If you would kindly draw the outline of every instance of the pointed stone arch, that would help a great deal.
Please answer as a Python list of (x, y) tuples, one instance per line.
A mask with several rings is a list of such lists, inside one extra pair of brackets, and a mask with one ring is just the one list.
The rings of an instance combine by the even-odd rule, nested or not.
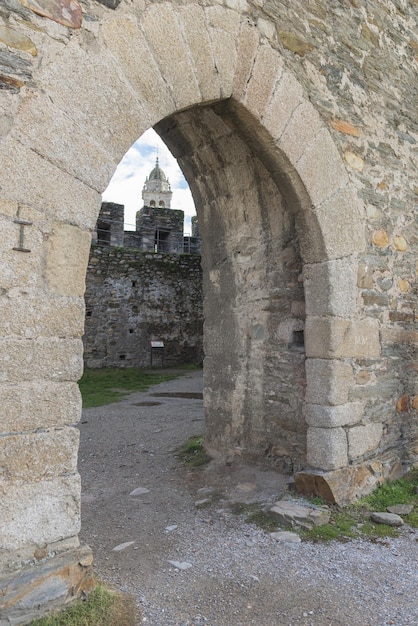
[[(74, 550), (79, 526), (79, 492), (73, 424), (80, 416), (80, 403), (75, 383), (82, 369), (83, 292), (90, 237), (98, 213), (100, 197), (121, 157), (137, 137), (154, 125), (169, 143), (171, 138), (191, 175), (196, 173), (186, 151), (193, 138), (186, 130), (197, 110), (209, 111), (247, 147), (249, 156), (269, 174), (262, 192), (278, 188), (296, 220), (302, 260), (306, 306), (306, 389), (303, 419), (307, 422), (306, 463), (308, 470), (298, 479), (302, 489), (316, 490), (342, 502), (373, 483), (367, 470), (359, 477), (350, 467), (356, 456), (349, 448), (346, 427), (361, 422), (363, 406), (348, 396), (353, 377), (352, 358), (380, 356), (378, 321), (360, 318), (356, 301), (357, 255), (364, 250), (365, 240), (362, 207), (339, 152), (321, 118), (276, 47), (246, 15), (222, 6), (176, 5), (166, 2), (135, 11), (123, 4), (117, 13), (106, 13), (99, 23), (87, 23), (63, 43), (51, 38), (43, 44), (42, 62), (34, 72), (34, 84), (21, 93), (13, 124), (0, 146), (2, 202), (1, 206), (8, 248), (0, 262), (8, 271), (5, 289), (13, 290), (23, 312), (13, 319), (14, 303), (9, 303), (10, 338), (6, 340), (10, 356), (5, 373), (6, 392), (19, 385), (19, 398), (13, 406), (20, 414), (19, 431), (28, 431), (38, 447), (54, 446), (61, 461), (40, 468), (36, 480), (10, 467), (12, 481), (5, 500), (6, 551), (30, 555), (35, 545), (53, 545), (73, 537)], [(31, 253), (23, 257), (15, 250), (16, 218), (29, 222), (27, 240)], [(24, 508), (11, 516), (12, 504), (19, 499), (19, 490), (25, 491)], [(18, 459), (25, 454), (18, 437), (8, 443)], [(51, 426), (47, 443), (34, 432)], [(56, 407), (54, 417), (45, 419), (50, 402)], [(25, 529), (27, 515), (36, 521)], [(195, 192), (202, 202), (201, 189), (196, 183)], [(35, 523), (46, 515), (50, 522)]]

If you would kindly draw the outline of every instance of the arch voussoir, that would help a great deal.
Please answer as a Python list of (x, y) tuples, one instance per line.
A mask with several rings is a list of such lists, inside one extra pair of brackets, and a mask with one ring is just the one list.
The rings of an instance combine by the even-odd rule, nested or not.
[(205, 13), (212, 45), (213, 55), (215, 63), (215, 69), (217, 73), (220, 87), (220, 96), (222, 100), (232, 96), (234, 84), (236, 67), (238, 58), (237, 40), (242, 19), (239, 13), (233, 10), (216, 5), (205, 8)]
[(268, 44), (264, 44), (258, 48), (252, 69), (241, 101), (244, 106), (258, 119), (262, 118), (273, 93), (277, 83), (283, 70), (284, 63), (281, 55)]
[[(140, 104), (140, 99), (127, 82), (111, 54), (106, 48), (101, 55), (89, 55), (74, 38), (67, 46), (65, 55), (66, 73), (62, 72), (60, 64), (48, 59), (37, 77), (45, 87), (45, 92), (53, 101), (55, 105), (73, 119), (79, 130), (80, 134), (84, 133), (110, 154), (117, 164), (132, 143), (132, 137), (136, 137), (144, 122), (144, 113)], [(145, 119), (145, 130), (147, 123)]]
[(339, 190), (348, 185), (348, 176), (341, 157), (335, 144), (332, 140), (328, 130), (324, 128), (317, 133), (311, 142), (307, 144), (304, 151), (295, 164), (295, 167), (308, 193), (314, 208), (318, 207)]
[[(77, 225), (82, 229), (92, 229), (97, 218), (96, 212), (100, 204), (100, 196), (98, 192), (50, 162), (44, 157), (19, 141), (9, 134), (1, 145), (1, 153), (2, 166), (0, 170), (0, 181), (3, 197), (16, 204), (16, 213), (20, 205), (24, 205), (36, 211), (36, 226), (48, 231), (47, 223), (54, 219), (58, 214), (61, 220)], [(13, 177), (9, 175), (13, 171)]]
[(170, 114), (175, 108), (173, 96), (156, 61), (143, 32), (140, 22), (133, 16), (118, 15), (102, 23), (100, 32), (104, 45), (111, 55), (120, 75), (124, 76), (134, 93), (138, 95), (138, 108), (144, 111), (144, 124), (138, 128), (137, 136), (165, 116)]
[(171, 3), (164, 3), (156, 5), (151, 5), (142, 16), (141, 25), (151, 51), (163, 77), (172, 95), (176, 110), (180, 110), (198, 102), (202, 99), (189, 48), (186, 42), (176, 13), (172, 7)]
[(195, 5), (189, 5), (177, 7), (178, 17), (185, 40), (189, 48), (189, 52), (201, 94), (202, 102), (206, 102), (215, 101), (221, 98), (220, 83), (208, 27), (204, 10), (202, 7)]
[(323, 121), (311, 103), (305, 99), (294, 109), (277, 144), (279, 148), (288, 157), (290, 161), (295, 167), (307, 148), (307, 147), (325, 127)]
[(260, 43), (260, 34), (257, 28), (243, 20), (237, 38), (237, 62), (235, 70), (233, 89), (232, 95), (237, 101), (241, 101), (244, 92), (248, 83)]
[(263, 126), (275, 141), (279, 140), (291, 118), (293, 112), (305, 99), (303, 88), (293, 75), (286, 68), (282, 73), (279, 80), (276, 85), (270, 101), (261, 119)]
[[(339, 189), (333, 194), (320, 206), (309, 215), (308, 219), (313, 217), (322, 235), (322, 251), (316, 250), (316, 243), (311, 240), (306, 247), (306, 260), (314, 262), (326, 259), (334, 259), (347, 257), (364, 251), (366, 246), (366, 236), (364, 218), (362, 214), (362, 207), (357, 195), (349, 184), (347, 186)], [(305, 240), (309, 235), (305, 233)]]

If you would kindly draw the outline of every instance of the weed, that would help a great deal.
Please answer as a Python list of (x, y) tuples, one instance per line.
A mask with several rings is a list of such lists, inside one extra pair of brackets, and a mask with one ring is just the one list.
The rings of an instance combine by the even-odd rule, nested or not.
[(273, 532), (277, 530), (279, 526), (274, 518), (265, 511), (265, 504), (259, 502), (245, 503), (235, 502), (230, 505), (231, 512), (235, 515), (245, 515), (246, 517), (245, 521), (255, 525), (267, 532)]
[[(322, 541), (326, 542), (334, 540), (345, 542), (360, 537), (381, 543), (383, 538), (400, 536), (399, 529), (383, 524), (372, 523), (369, 514), (373, 511), (383, 511), (392, 505), (409, 503), (415, 505), (414, 510), (408, 515), (403, 516), (405, 523), (411, 526), (418, 527), (418, 496), (416, 489), (418, 482), (418, 470), (413, 470), (401, 479), (381, 486), (368, 496), (351, 505), (342, 508), (335, 506), (331, 508), (331, 515), (329, 523), (321, 526), (315, 526), (311, 529), (301, 528), (297, 530), (303, 539), (316, 542)], [(265, 510), (265, 505), (259, 502), (250, 504), (240, 503), (234, 503), (231, 507), (231, 513), (238, 515), (246, 515), (246, 521), (255, 524), (267, 532), (272, 532), (278, 528), (278, 524)], [(323, 501), (319, 498), (314, 498), (310, 501), (316, 505), (322, 505)]]
[(418, 496), (416, 489), (418, 482), (418, 468), (411, 471), (402, 478), (392, 482), (381, 485), (372, 493), (353, 504), (342, 509), (334, 508), (329, 524), (301, 532), (305, 539), (317, 541), (328, 541), (333, 539), (342, 540), (357, 537), (364, 537), (373, 541), (380, 540), (385, 537), (399, 537), (399, 529), (383, 524), (375, 524), (370, 519), (370, 512), (375, 511), (386, 511), (387, 507), (399, 504), (414, 504), (414, 510), (408, 515), (403, 516), (405, 523), (414, 527), (418, 527)]
[(189, 467), (199, 467), (209, 462), (211, 458), (207, 453), (204, 447), (203, 440), (203, 436), (192, 436), (187, 440), (179, 450), (177, 456)]
[(358, 536), (357, 525), (357, 521), (353, 516), (346, 512), (337, 512), (333, 512), (329, 523), (321, 526), (315, 526), (311, 529), (305, 529), (301, 530), (301, 534), (305, 539), (315, 541), (325, 541), (338, 540), (343, 542)]
[(324, 506), (325, 502), (324, 501), (321, 497), (313, 497), (311, 500), (312, 504), (313, 504), (317, 506)]
[(414, 510), (409, 514), (404, 517), (404, 519), (405, 523), (412, 527), (417, 528), (418, 528), (418, 513), (417, 506), (415, 510)]
[(384, 484), (380, 486), (372, 493), (359, 501), (361, 506), (365, 506), (375, 511), (378, 510), (382, 511), (387, 509), (387, 507), (392, 505), (412, 503), (418, 500), (413, 481), (403, 478), (393, 482)]
[(122, 400), (125, 396), (134, 391), (146, 391), (149, 387), (175, 378), (181, 375), (184, 371), (182, 368), (175, 371), (171, 370), (164, 372), (164, 370), (152, 371), (136, 368), (104, 368), (100, 369), (85, 369), (83, 376), (79, 382), (79, 385), (83, 400), (83, 408), (101, 406)]
[(385, 524), (375, 524), (369, 520), (364, 522), (361, 526), (361, 535), (367, 537), (371, 539), (389, 537), (399, 537), (399, 529), (389, 526)]
[(116, 626), (134, 626), (135, 622), (136, 607), (133, 598), (111, 590), (103, 585), (97, 585), (93, 592), (88, 596), (86, 600), (79, 600), (75, 602), (61, 611), (52, 613), (43, 618), (31, 622), (29, 626)]
[(268, 513), (262, 510), (261, 510), (248, 514), (246, 521), (257, 526), (267, 532), (273, 532), (278, 529), (278, 525), (275, 519), (271, 517)]

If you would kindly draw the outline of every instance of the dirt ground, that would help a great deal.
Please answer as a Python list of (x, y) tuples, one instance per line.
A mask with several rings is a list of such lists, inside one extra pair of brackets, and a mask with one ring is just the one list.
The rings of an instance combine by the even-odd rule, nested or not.
[(175, 380), (151, 388), (148, 392), (131, 394), (123, 402), (84, 411), (81, 423), (80, 468), (82, 479), (82, 540), (93, 548), (97, 576), (135, 597), (141, 613), (137, 623), (155, 626), (248, 626), (298, 625), (313, 626), (416, 626), (418, 619), (417, 565), (418, 561), (418, 533), (405, 529), (400, 538), (376, 544), (360, 540), (327, 545), (307, 543), (277, 543), (269, 535), (230, 511), (234, 502), (272, 502), (285, 491), (288, 477), (244, 466), (207, 466), (191, 471), (176, 456), (178, 449), (190, 436), (204, 433), (201, 371), (193, 371)]

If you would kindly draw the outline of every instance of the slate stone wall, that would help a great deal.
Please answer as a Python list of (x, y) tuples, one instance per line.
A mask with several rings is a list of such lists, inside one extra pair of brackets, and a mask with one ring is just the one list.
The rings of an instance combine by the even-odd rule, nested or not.
[[(199, 255), (173, 255), (145, 252), (133, 249), (92, 246), (87, 273), (85, 298), (86, 306), (85, 334), (83, 338), (85, 363), (87, 367), (150, 367), (150, 341), (161, 339), (164, 343), (164, 362), (166, 366), (190, 363), (203, 363), (202, 273)], [(161, 367), (163, 354), (158, 350), (154, 350), (153, 364)]]

